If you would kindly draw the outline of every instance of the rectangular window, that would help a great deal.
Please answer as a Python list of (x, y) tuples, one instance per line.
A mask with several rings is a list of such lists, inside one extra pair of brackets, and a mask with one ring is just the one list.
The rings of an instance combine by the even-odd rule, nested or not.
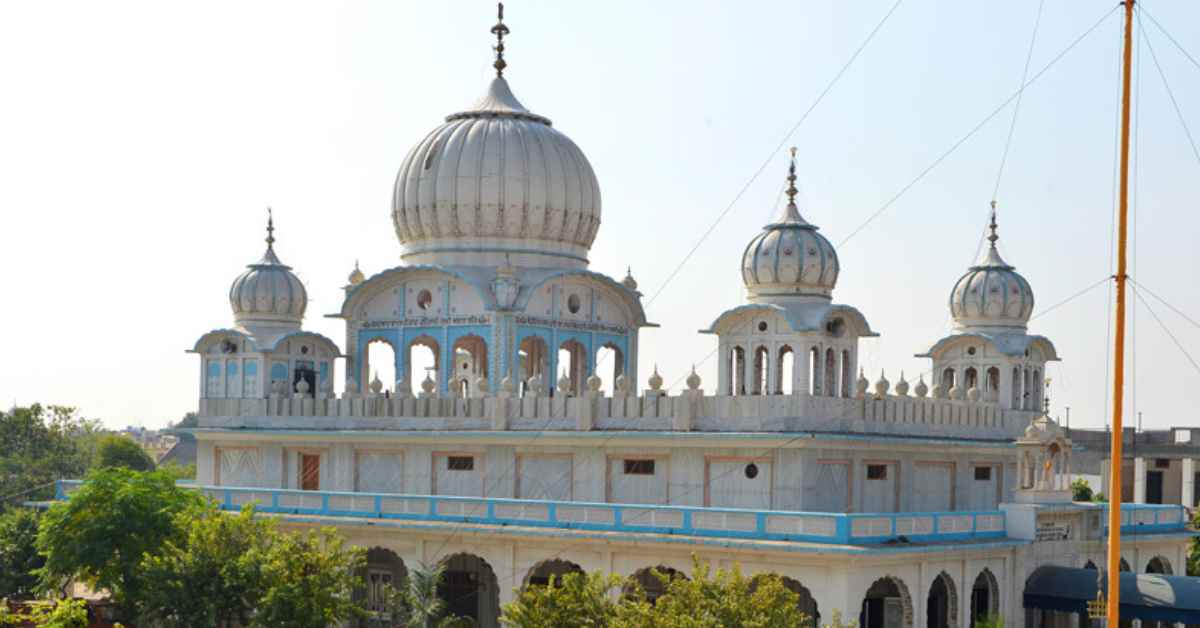
[(976, 481), (990, 481), (992, 474), (992, 468), (987, 466), (978, 466), (974, 468), (974, 476)]
[(474, 457), (470, 456), (447, 456), (447, 469), (457, 471), (470, 471), (474, 469)]
[(867, 467), (866, 479), (871, 480), (887, 480), (887, 465), (883, 464), (868, 464)]
[(299, 469), (300, 473), (299, 484), (301, 490), (320, 490), (319, 475), (320, 477), (320, 456), (317, 454), (307, 454), (301, 453), (299, 456)]
[(1170, 466), (1170, 460), (1168, 459), (1159, 458), (1155, 460), (1155, 468), (1162, 469), (1168, 469)]
[(651, 459), (624, 459), (624, 473), (628, 475), (655, 475), (655, 460)]

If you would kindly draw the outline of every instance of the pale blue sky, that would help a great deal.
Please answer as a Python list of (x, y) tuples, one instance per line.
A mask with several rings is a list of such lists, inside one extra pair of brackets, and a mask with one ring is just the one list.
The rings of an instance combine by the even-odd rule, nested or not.
[[(230, 281), (261, 253), (265, 205), (275, 207), (279, 253), (306, 281), (311, 299), (306, 326), (344, 342), (343, 325), (322, 315), (336, 310), (345, 277), (358, 257), (368, 274), (399, 263), (389, 212), (392, 179), (407, 150), (447, 115), (473, 102), (489, 81), (494, 5), (488, 2), (211, 2), (200, 4), (158, 2), (9, 2), (0, 6), (0, 252), (5, 304), (0, 313), (0, 401), (69, 403), (113, 425), (160, 425), (196, 407), (198, 360), (184, 352), (202, 332), (232, 323), (226, 294)], [(593, 162), (603, 193), (603, 224), (591, 254), (592, 268), (619, 277), (629, 264), (648, 298), (768, 156), (774, 160), (647, 312), (662, 327), (642, 334), (641, 378), (657, 363), (669, 384), (712, 350), (716, 339), (695, 333), (743, 298), (738, 266), (742, 248), (776, 209), (787, 157), (773, 149), (895, 0), (844, 2), (511, 2), (507, 4), (509, 79), (519, 99), (575, 140)], [(946, 296), (972, 259), (987, 212), (1012, 109), (996, 117), (865, 229), (841, 245), (849, 234), (1018, 87), (1038, 0), (957, 2), (905, 0), (870, 45), (788, 143), (798, 145), (802, 210), (839, 248), (843, 271), (834, 299), (860, 308), (883, 337), (864, 342), (862, 361), (873, 381), (883, 367), (894, 383), (902, 369), (912, 382), (927, 366), (914, 356), (949, 331)], [(1032, 283), (1040, 311), (1107, 276), (1120, 19), (1117, 11), (1026, 92), (999, 196), (1002, 252)], [(1142, 65), (1135, 273), (1149, 288), (1200, 321), (1196, 279), (1200, 170), (1148, 54)], [(1054, 340), (1065, 360), (1052, 368), (1055, 407), (1071, 406), (1073, 426), (1104, 424), (1107, 290), (1103, 286), (1033, 322), (1031, 329)], [(1136, 314), (1137, 404), (1149, 426), (1196, 424), (1200, 376), (1140, 306)], [(1109, 0), (1046, 0), (1030, 71), (1034, 73), (1115, 5)], [(1147, 32), (1189, 125), (1200, 135), (1200, 72), (1148, 22)], [(1195, 57), (1200, 51), (1200, 5), (1178, 0), (1156, 0), (1144, 5)], [(1159, 304), (1153, 304), (1187, 350), (1200, 358), (1200, 330)], [(715, 385), (715, 359), (699, 366), (707, 389)]]

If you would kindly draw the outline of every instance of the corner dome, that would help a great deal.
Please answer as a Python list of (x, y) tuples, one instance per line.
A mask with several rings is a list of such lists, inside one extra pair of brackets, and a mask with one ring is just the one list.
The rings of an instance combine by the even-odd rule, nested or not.
[(399, 170), (394, 189), (392, 213), (396, 234), (405, 252), (401, 255), (408, 263), (421, 264), (495, 266), (508, 253), (519, 266), (584, 267), (600, 224), (601, 206), (599, 185), (587, 157), (571, 139), (552, 127), (550, 120), (528, 110), (516, 99), (503, 75), (494, 77), (485, 95), (468, 110), (451, 115), (411, 150)]
[(261, 259), (247, 266), (246, 270), (234, 280), (230, 288), (229, 297), (235, 320), (240, 326), (257, 325), (298, 327), (301, 323), (307, 307), (307, 294), (303, 283), (291, 272), (291, 268), (280, 261), (273, 249), (273, 220), (269, 218), (268, 225), (267, 249)]
[(1027, 280), (1002, 259), (996, 246), (997, 228), (993, 209), (989, 247), (980, 261), (959, 278), (952, 289), (949, 305), (956, 329), (979, 331), (1025, 331), (1034, 306), (1034, 294)]
[(804, 220), (795, 203), (795, 149), (792, 149), (792, 157), (788, 177), (788, 203), (780, 217), (766, 227), (747, 245), (742, 257), (742, 277), (752, 302), (809, 297), (830, 300), (840, 271), (838, 256), (832, 244), (818, 232), (818, 227)]

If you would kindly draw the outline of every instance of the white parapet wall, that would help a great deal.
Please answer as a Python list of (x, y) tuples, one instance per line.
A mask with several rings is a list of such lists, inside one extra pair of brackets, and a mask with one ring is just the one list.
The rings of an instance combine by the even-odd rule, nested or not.
[(471, 398), (415, 397), (393, 398), (378, 396), (317, 399), (299, 396), (262, 399), (200, 399), (201, 427), (266, 429), (477, 430), (605, 430), (657, 431), (765, 432), (824, 431), (833, 432), (898, 434), (920, 436), (1008, 439), (1018, 437), (1038, 412), (1006, 409), (993, 402), (891, 396), (856, 398), (812, 397), (806, 395), (706, 396), (700, 391), (686, 391), (679, 396), (656, 395), (607, 397), (595, 392), (582, 397), (542, 396), (510, 397), (498, 395)]

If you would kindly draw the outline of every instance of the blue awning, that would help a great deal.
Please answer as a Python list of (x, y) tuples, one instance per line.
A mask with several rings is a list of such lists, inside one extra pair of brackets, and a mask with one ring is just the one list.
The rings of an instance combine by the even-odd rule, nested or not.
[[(1121, 619), (1140, 619), (1195, 624), (1200, 623), (1200, 578), (1153, 574), (1137, 574), (1125, 572), (1119, 574), (1121, 595), (1120, 608)], [(1024, 607), (1086, 614), (1088, 601), (1095, 600), (1103, 573), (1089, 569), (1079, 569), (1055, 566), (1043, 566), (1034, 571), (1027, 581), (1024, 596)]]

